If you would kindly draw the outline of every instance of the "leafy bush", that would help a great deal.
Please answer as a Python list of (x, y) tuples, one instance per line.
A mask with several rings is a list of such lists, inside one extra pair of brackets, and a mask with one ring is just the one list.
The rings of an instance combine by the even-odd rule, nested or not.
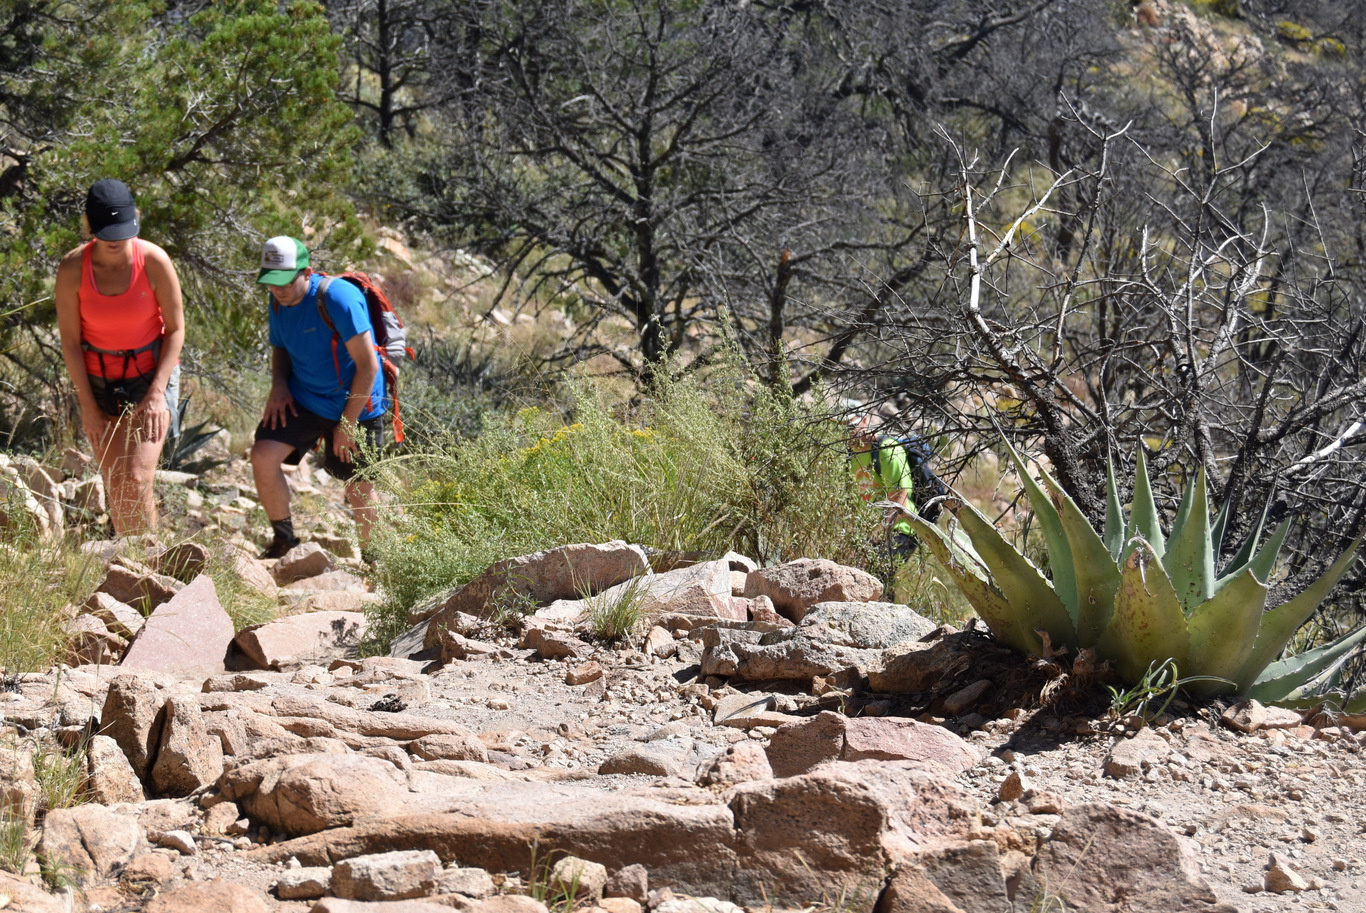
[(748, 386), (740, 373), (728, 370), (705, 386), (698, 378), (660, 379), (633, 409), (612, 410), (587, 383), (573, 385), (572, 422), (539, 408), (486, 416), (482, 433), (471, 441), (451, 438), (424, 451), (385, 461), (377, 469), (377, 481), (400, 505), (395, 521), (378, 537), (379, 575), (393, 612), (436, 590), (466, 581), (498, 559), (574, 542), (628, 541), (658, 550), (718, 556), (733, 548), (767, 563), (805, 555), (861, 564), (878, 516), (859, 499), (846, 467), (840, 426), (821, 418), (821, 410), (761, 386)]

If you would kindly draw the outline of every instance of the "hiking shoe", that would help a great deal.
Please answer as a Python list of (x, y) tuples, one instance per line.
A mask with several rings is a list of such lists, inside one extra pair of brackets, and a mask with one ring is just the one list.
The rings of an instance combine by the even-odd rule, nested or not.
[(283, 539), (276, 537), (261, 555), (261, 559), (276, 559), (284, 557), (289, 551), (301, 542), (298, 538)]

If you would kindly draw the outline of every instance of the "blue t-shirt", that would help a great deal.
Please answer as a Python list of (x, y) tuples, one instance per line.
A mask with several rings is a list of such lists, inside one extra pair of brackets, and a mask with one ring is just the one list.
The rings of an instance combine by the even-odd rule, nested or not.
[[(334, 362), (333, 334), (318, 311), (316, 293), (321, 277), (316, 273), (309, 278), (309, 290), (300, 303), (292, 307), (277, 307), (272, 296), (269, 311), (269, 340), (272, 347), (285, 349), (291, 360), (290, 393), (300, 406), (324, 418), (337, 420), (341, 418), (357, 367), (344, 344), (361, 333), (373, 332), (363, 291), (350, 282), (334, 278), (326, 290), (328, 312), (339, 336)], [(369, 402), (358, 418), (365, 420), (381, 415), (386, 407), (383, 370), (377, 373)]]

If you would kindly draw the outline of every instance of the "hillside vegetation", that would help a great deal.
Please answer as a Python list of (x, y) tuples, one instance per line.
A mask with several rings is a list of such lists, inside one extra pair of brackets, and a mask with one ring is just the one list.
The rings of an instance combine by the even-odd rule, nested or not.
[[(1293, 518), (1275, 579), (1281, 603), (1315, 579), (1366, 527), (1361, 357), (1366, 23), (1334, 3), (1033, 1), (748, 4), (672, 0), (227, 2), (0, 0), (0, 295), (5, 313), (0, 422), (8, 450), (54, 460), (80, 428), (56, 342), (51, 287), (56, 258), (76, 244), (83, 190), (95, 179), (117, 175), (137, 192), (146, 236), (171, 252), (186, 290), (188, 422), (229, 429), (234, 452), (247, 445), (268, 383), (262, 296), (251, 283), (261, 240), (283, 232), (304, 238), (328, 271), (357, 266), (382, 274), (413, 331), (419, 360), (404, 373), (411, 444), (377, 471), (397, 510), (378, 573), (395, 603), (408, 603), (505, 555), (577, 538), (623, 537), (659, 549), (716, 554), (733, 547), (766, 562), (814, 553), (871, 567), (870, 518), (849, 489), (832, 412), (844, 396), (880, 404), (892, 425), (933, 435), (947, 475), (996, 517), (1016, 521), (1016, 477), (995, 470), (1005, 442), (1040, 459), (1092, 524), (1104, 519), (1107, 460), (1126, 481), (1143, 447), (1158, 511), (1169, 525), (1184, 485), (1202, 471), (1234, 534)], [(1347, 629), (1360, 614), (1363, 571), (1351, 569), (1315, 620), (1324, 637)], [(916, 559), (914, 592), (940, 593), (934, 568)]]

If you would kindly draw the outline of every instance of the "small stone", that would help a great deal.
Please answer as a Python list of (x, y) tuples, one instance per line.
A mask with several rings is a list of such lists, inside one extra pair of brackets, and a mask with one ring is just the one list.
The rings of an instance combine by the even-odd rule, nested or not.
[(756, 717), (772, 708), (773, 702), (772, 695), (763, 694), (733, 693), (719, 699), (713, 711), (713, 725), (722, 725), (748, 729), (753, 723)]
[(439, 857), (430, 850), (401, 850), (385, 853), (366, 855), (340, 861), (333, 867), (331, 890), (337, 897), (367, 901), (400, 900), (428, 895), (432, 892), (442, 867)]
[(332, 874), (332, 868), (325, 866), (317, 867), (301, 867), (288, 869), (278, 880), (275, 887), (275, 893), (281, 900), (308, 900), (325, 896), (330, 890)]
[(567, 896), (596, 899), (601, 897), (608, 879), (606, 866), (569, 855), (558, 860), (551, 871), (550, 884), (552, 888), (558, 888)]
[[(764, 748), (755, 741), (745, 741), (734, 744), (702, 766), (698, 775), (698, 782), (703, 785), (728, 785), (755, 780), (764, 780), (773, 778), (773, 771)], [(624, 896), (637, 897), (633, 893)]]
[(570, 669), (566, 674), (565, 683), (572, 686), (583, 685), (602, 678), (604, 674), (603, 666), (596, 661), (590, 661)]
[(1292, 867), (1288, 859), (1276, 853), (1272, 853), (1267, 864), (1267, 869), (1263, 882), (1263, 889), (1272, 893), (1300, 893), (1311, 889), (1311, 884)]
[(1033, 814), (1038, 815), (1059, 814), (1063, 812), (1065, 805), (1061, 797), (1051, 792), (1028, 789), (1025, 794), (1026, 808)]
[(121, 661), (122, 666), (201, 677), (224, 672), (224, 659), (234, 635), (233, 623), (219, 601), (212, 579), (203, 574), (157, 608), (148, 618)]
[(673, 636), (668, 630), (656, 625), (647, 634), (642, 649), (645, 654), (665, 658), (677, 652), (677, 645)]
[(267, 913), (273, 906), (265, 896), (246, 886), (223, 879), (216, 879), (209, 881), (193, 881), (167, 892), (159, 894), (148, 903), (145, 909), (148, 913), (186, 913), (202, 911), (220, 911), (224, 913)]
[(486, 870), (476, 867), (450, 867), (439, 877), (436, 894), (456, 894), (477, 899), (488, 897), (496, 890), (492, 876)]
[(297, 580), (316, 577), (331, 571), (335, 566), (332, 556), (316, 542), (307, 542), (295, 546), (284, 557), (280, 558), (272, 570), (272, 574), (277, 585), (283, 586)]
[(1027, 789), (1023, 776), (1019, 771), (1013, 770), (1001, 784), (998, 790), (997, 798), (1001, 801), (1015, 801), (1023, 798)]
[(640, 904), (644, 904), (648, 897), (648, 871), (642, 864), (632, 864), (616, 871), (609, 878), (605, 887), (605, 893), (613, 897), (628, 898)]
[(106, 735), (95, 735), (89, 738), (86, 754), (86, 792), (92, 800), (103, 805), (112, 805), (122, 802), (141, 802), (145, 798), (142, 785), (123, 751), (114, 739)]
[(234, 833), (231, 829), (238, 819), (240, 812), (235, 802), (225, 801), (209, 807), (205, 812), (202, 828), (204, 834), (212, 836), (224, 836)]
[(642, 913), (643, 908), (641, 903), (628, 897), (605, 897), (596, 902), (597, 908), (612, 913)]
[(1152, 730), (1144, 728), (1131, 738), (1121, 740), (1113, 746), (1104, 766), (1105, 774), (1116, 779), (1137, 777), (1150, 767), (1165, 760), (1170, 753), (1170, 745)]
[(144, 886), (148, 884), (162, 885), (172, 879), (176, 872), (176, 863), (170, 854), (159, 852), (149, 852), (137, 857), (124, 866), (119, 877), (122, 884), (130, 886)]
[(1230, 727), (1245, 733), (1252, 733), (1264, 727), (1267, 717), (1267, 711), (1264, 705), (1255, 700), (1248, 700), (1229, 707), (1222, 715), (1221, 720)]
[(193, 837), (188, 831), (176, 829), (163, 832), (156, 841), (157, 846), (174, 850), (185, 856), (192, 856), (197, 855), (198, 849)]
[(957, 716), (978, 702), (992, 687), (993, 683), (988, 680), (979, 680), (947, 696), (944, 703), (944, 710), (947, 715)]

